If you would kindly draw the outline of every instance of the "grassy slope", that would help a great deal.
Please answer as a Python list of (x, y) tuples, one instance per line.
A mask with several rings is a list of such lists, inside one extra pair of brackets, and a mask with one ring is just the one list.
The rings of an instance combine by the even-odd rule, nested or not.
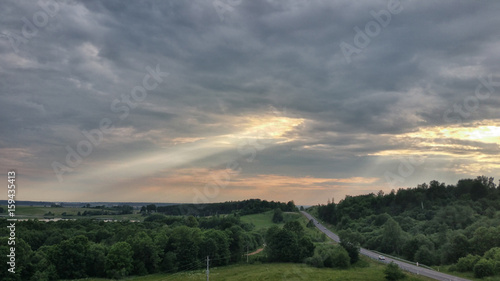
[(264, 228), (268, 228), (274, 225), (283, 226), (285, 222), (295, 220), (302, 216), (300, 214), (296, 213), (288, 213), (288, 212), (283, 214), (284, 218), (284, 222), (282, 223), (276, 224), (272, 222), (273, 212), (274, 211), (269, 211), (267, 212), (243, 216), (241, 217), (241, 221), (248, 223), (251, 223), (255, 225), (255, 230), (259, 230)]
[(447, 269), (451, 266), (439, 266), (441, 267), (434, 266), (433, 268), (437, 270), (439, 268), (440, 271), (448, 274), (453, 275), (472, 280), (477, 281), (500, 281), (500, 276), (485, 277), (481, 279), (482, 278), (475, 278), (473, 272), (462, 272), (450, 271)]
[[(244, 264), (232, 265), (224, 267), (212, 268), (210, 271), (210, 280), (225, 281), (246, 281), (250, 280), (255, 281), (263, 281), (286, 280), (290, 281), (299, 280), (363, 280), (361, 281), (370, 280), (385, 280), (383, 269), (385, 268), (382, 264), (370, 263), (370, 267), (362, 268), (353, 268), (346, 270), (331, 269), (327, 268), (320, 269), (307, 266), (303, 264), (279, 263), (273, 264)], [(201, 281), (206, 280), (205, 270), (200, 270), (167, 275), (165, 274), (157, 274), (140, 277), (127, 278), (126, 280), (149, 281), (164, 281), (199, 280)], [(405, 281), (432, 280), (421, 276), (412, 275), (408, 275)], [(100, 281), (109, 279), (83, 279), (90, 281)]]

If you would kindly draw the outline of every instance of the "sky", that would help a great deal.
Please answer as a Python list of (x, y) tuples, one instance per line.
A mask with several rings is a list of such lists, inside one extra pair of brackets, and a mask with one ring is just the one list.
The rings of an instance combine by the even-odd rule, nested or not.
[[(40, 0), (36, 1), (1, 1), (0, 6), (0, 167), (7, 178), (7, 171), (16, 170), (17, 200), (90, 202), (99, 201), (174, 202), (185, 203), (218, 202), (256, 198), (310, 205), (337, 202), (346, 196), (391, 191), (437, 180), (452, 185), (460, 179), (484, 175), (498, 178), (500, 170), (500, 16), (500, 1), (381, 1), (279, 0), (106, 1)], [(2, 192), (0, 198), (7, 199), (7, 192)]]

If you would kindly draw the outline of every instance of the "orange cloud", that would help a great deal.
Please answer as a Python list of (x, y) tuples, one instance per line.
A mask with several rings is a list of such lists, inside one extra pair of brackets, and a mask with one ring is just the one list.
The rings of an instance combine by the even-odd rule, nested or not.
[[(361, 194), (378, 191), (387, 187), (378, 185), (379, 178), (352, 177), (348, 178), (335, 178), (297, 177), (271, 174), (254, 176), (240, 175), (236, 172), (225, 170), (213, 170), (198, 168), (194, 169), (180, 169), (172, 171), (167, 174), (148, 178), (134, 183), (142, 185), (138, 188), (140, 195), (135, 201), (180, 202), (186, 203), (201, 202), (219, 202), (233, 200), (242, 200), (252, 198), (259, 198), (267, 200), (286, 201), (294, 200), (298, 204), (309, 204), (326, 203), (327, 198), (343, 199), (346, 194)], [(116, 186), (125, 194), (129, 193), (128, 189), (123, 186)]]

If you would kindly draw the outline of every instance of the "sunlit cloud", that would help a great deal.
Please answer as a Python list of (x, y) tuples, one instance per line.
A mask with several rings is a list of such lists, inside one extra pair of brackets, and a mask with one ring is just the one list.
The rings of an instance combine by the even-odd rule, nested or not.
[[(115, 181), (122, 183), (154, 174), (160, 171), (166, 171), (180, 167), (219, 153), (230, 150), (237, 150), (238, 144), (243, 140), (251, 139), (256, 140), (259, 150), (292, 140), (287, 134), (304, 121), (304, 119), (279, 116), (267, 116), (253, 116), (241, 118), (246, 121), (240, 132), (224, 135), (202, 138), (172, 138), (173, 145), (166, 149), (144, 152), (140, 154), (132, 154), (126, 157), (118, 157), (105, 166), (95, 167), (91, 164), (84, 164), (71, 174), (66, 175), (63, 184), (70, 189), (96, 189), (103, 185), (108, 185)], [(123, 128), (113, 133), (115, 137), (133, 134), (133, 130), (129, 128)], [(215, 166), (223, 163), (211, 163)], [(99, 182), (99, 187), (93, 184)]]
[(496, 121), (484, 122), (450, 126), (421, 127), (417, 131), (398, 135), (386, 135), (390, 143), (394, 145), (404, 146), (404, 148), (379, 151), (371, 154), (380, 156), (421, 154), (430, 155), (446, 155), (450, 156), (463, 157), (467, 155), (475, 155), (478, 160), (492, 154), (498, 153), (500, 141), (500, 122)]

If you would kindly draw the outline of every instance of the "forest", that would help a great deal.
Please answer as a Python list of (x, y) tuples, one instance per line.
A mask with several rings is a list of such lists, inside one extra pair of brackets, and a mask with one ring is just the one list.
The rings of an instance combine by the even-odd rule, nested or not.
[(321, 219), (332, 224), (342, 240), (351, 242), (366, 248), (397, 256), (411, 261), (430, 266), (450, 265), (449, 271), (474, 272), (475, 277), (482, 277), (500, 274), (500, 188), (496, 185), (493, 177), (479, 176), (474, 179), (461, 179), (454, 186), (432, 180), (429, 184), (424, 183), (413, 188), (401, 189), (385, 194), (381, 191), (375, 194), (356, 196), (348, 196), (336, 203), (330, 201), (325, 205), (319, 205), (312, 208)]
[(218, 203), (194, 204), (185, 204), (162, 206), (157, 207), (153, 204), (141, 208), (141, 212), (148, 212), (152, 210), (167, 215), (182, 215), (205, 216), (210, 216), (220, 214), (228, 214), (237, 211), (241, 215), (260, 213), (278, 208), (284, 211), (288, 211), (292, 212), (296, 210), (295, 204), (291, 201), (287, 203), (278, 202), (255, 199), (248, 199), (250, 200), (238, 201), (234, 201)]
[[(206, 257), (210, 256), (210, 264), (215, 267), (238, 263), (244, 259), (244, 254), (260, 248), (266, 243), (264, 255), (253, 260), (259, 262), (302, 262), (315, 257), (316, 261), (307, 262), (318, 267), (326, 266), (347, 268), (350, 264), (350, 257), (347, 251), (340, 247), (326, 246), (316, 250), (315, 242), (323, 242), (325, 238), (317, 233), (302, 220), (293, 201), (287, 203), (269, 202), (262, 200), (247, 200), (242, 202), (217, 203), (206, 208), (219, 214), (212, 216), (170, 216), (151, 210), (144, 213), (144, 222), (106, 222), (88, 218), (50, 222), (44, 222), (36, 220), (20, 221), (16, 222), (16, 275), (5, 271), (0, 271), (0, 280), (31, 280), (35, 281), (98, 277), (120, 279), (129, 276), (137, 276), (155, 273), (173, 273), (205, 268)], [(241, 214), (261, 212), (275, 206), (269, 213), (269, 223), (273, 227), (259, 228), (252, 224), (241, 220)], [(0, 252), (8, 253), (8, 230), (3, 228), (0, 239)], [(295, 220), (285, 220), (284, 213), (294, 213)], [(1, 259), (4, 265), (9, 260), (4, 254)], [(231, 214), (221, 215), (227, 211), (228, 206), (232, 210)], [(242, 209), (235, 209), (231, 206), (238, 206)], [(3, 223), (7, 224), (6, 220), (2, 219)]]

